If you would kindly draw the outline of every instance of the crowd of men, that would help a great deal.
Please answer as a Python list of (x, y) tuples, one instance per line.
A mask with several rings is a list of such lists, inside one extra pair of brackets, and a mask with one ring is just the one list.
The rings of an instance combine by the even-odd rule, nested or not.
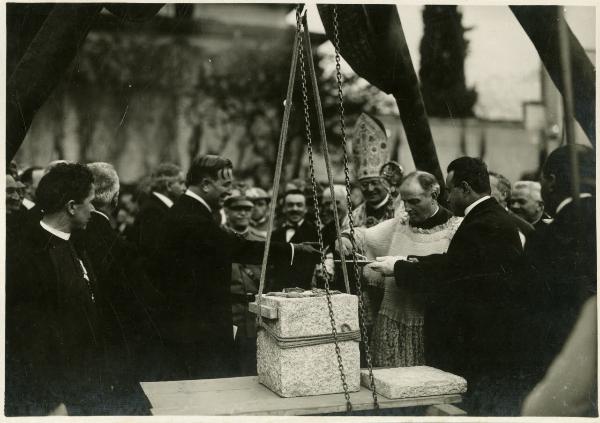
[[(235, 184), (232, 163), (224, 157), (209, 155), (195, 158), (185, 176), (175, 164), (161, 164), (152, 172), (149, 188), (130, 224), (119, 225), (120, 180), (113, 166), (102, 162), (82, 164), (59, 161), (6, 175), (7, 258), (6, 279), (6, 415), (40, 415), (149, 414), (149, 403), (141, 390), (139, 381), (199, 379), (256, 374), (256, 325), (247, 307), (258, 292), (271, 196), (261, 188)], [(443, 249), (426, 255), (416, 250), (374, 257), (364, 271), (383, 275), (402, 291), (418, 297), (424, 308), (424, 349), (410, 365), (426, 364), (464, 376), (470, 385), (463, 404), (470, 414), (487, 415), (543, 414), (549, 409), (558, 414), (596, 415), (596, 360), (581, 359), (581, 350), (568, 346), (595, 331), (595, 323), (582, 310), (596, 297), (595, 156), (592, 149), (577, 146), (580, 199), (572, 199), (572, 174), (567, 147), (557, 148), (545, 161), (540, 182), (522, 181), (512, 183), (476, 158), (460, 157), (448, 165), (444, 196), (433, 175), (417, 171), (406, 176), (396, 163), (383, 160), (358, 160), (357, 180), (364, 202), (358, 203), (342, 184), (330, 189), (301, 181), (289, 182), (280, 198), (272, 234), (266, 291), (320, 287), (333, 269), (320, 268), (321, 247), (330, 253), (349, 252), (349, 219), (358, 227), (372, 229), (363, 236), (381, 242), (392, 235), (382, 230), (405, 216), (410, 232), (425, 233), (446, 224), (447, 242)], [(381, 124), (366, 115), (359, 120), (354, 152), (361, 158), (373, 152), (369, 144), (386, 135)], [(373, 328), (383, 297), (381, 284), (365, 284), (364, 292)], [(337, 205), (344, 242), (338, 244), (332, 208)], [(586, 376), (573, 380), (566, 393), (556, 388), (572, 372)], [(345, 290), (339, 271), (334, 273), (331, 288)]]

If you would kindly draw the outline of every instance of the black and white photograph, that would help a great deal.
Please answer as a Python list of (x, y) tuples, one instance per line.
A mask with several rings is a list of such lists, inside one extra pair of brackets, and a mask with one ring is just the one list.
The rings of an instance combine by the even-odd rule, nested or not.
[(141, 421), (173, 421), (190, 416), (299, 416), (403, 420), (434, 416), (459, 421), (473, 417), (598, 417), (597, 252), (596, 213), (596, 2), (539, 3), (331, 2), (43, 3), (7, 1), (0, 5), (5, 61), (5, 193), (2, 308), (4, 417), (81, 416), (144, 416)]

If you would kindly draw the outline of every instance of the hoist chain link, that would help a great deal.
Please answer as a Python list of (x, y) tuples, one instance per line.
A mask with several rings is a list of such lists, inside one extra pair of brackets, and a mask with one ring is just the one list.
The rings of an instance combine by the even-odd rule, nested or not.
[(360, 325), (362, 334), (362, 338), (369, 375), (369, 382), (372, 393), (374, 406), (375, 411), (379, 409), (379, 405), (372, 368), (372, 363), (369, 345), (369, 340), (365, 321), (366, 319), (361, 282), (361, 273), (357, 261), (357, 246), (355, 240), (355, 235), (353, 215), (353, 210), (351, 198), (351, 185), (349, 171), (349, 165), (347, 149), (346, 130), (344, 114), (343, 98), (343, 86), (341, 68), (341, 58), (339, 44), (339, 26), (338, 22), (337, 5), (332, 5), (332, 11), (334, 34), (334, 41), (338, 98), (338, 107), (342, 142), (344, 171), (346, 190), (346, 198), (349, 211), (348, 218), (349, 222), (350, 238), (352, 245), (353, 266), (357, 289), (360, 320)]
[[(317, 185), (314, 170), (314, 163), (309, 109), (308, 94), (306, 79), (305, 59), (303, 38), (300, 36), (300, 41), (298, 46), (300, 67), (305, 127), (305, 134), (308, 148), (310, 173), (313, 195), (318, 237), (321, 253), (321, 264), (325, 278), (325, 286), (327, 303), (335, 350), (343, 389), (346, 402), (346, 410), (349, 415), (352, 411), (351, 401), (340, 349), (337, 337), (337, 331), (329, 287), (330, 276), (325, 270), (325, 255), (321, 227), (321, 222), (319, 210), (319, 204), (317, 192)], [(302, 31), (301, 4), (296, 7), (296, 31)], [(313, 60), (310, 56), (307, 60)]]

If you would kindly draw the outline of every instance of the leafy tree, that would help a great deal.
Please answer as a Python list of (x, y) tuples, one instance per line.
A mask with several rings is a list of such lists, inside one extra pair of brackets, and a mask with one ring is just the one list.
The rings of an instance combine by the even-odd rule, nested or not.
[(467, 88), (465, 82), (464, 63), (468, 50), (468, 42), (464, 37), (465, 32), (469, 30), (462, 27), (462, 15), (456, 6), (444, 5), (427, 5), (423, 10), (424, 33), (420, 45), (421, 64), (419, 74), (421, 85), (421, 90), (428, 114), (437, 117), (456, 117), (460, 118), (474, 116), (473, 107), (477, 99), (477, 94), (474, 88)]

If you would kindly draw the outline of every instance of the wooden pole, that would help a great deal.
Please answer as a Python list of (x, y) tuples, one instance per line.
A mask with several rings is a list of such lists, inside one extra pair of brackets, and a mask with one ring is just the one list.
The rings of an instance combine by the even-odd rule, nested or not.
[(558, 12), (558, 27), (560, 58), (561, 69), (563, 85), (563, 118), (565, 129), (565, 134), (569, 152), (571, 172), (571, 188), (574, 206), (576, 211), (579, 212), (579, 182), (578, 159), (576, 145), (573, 115), (573, 95), (569, 35), (567, 24), (565, 19), (563, 6), (557, 6)]

